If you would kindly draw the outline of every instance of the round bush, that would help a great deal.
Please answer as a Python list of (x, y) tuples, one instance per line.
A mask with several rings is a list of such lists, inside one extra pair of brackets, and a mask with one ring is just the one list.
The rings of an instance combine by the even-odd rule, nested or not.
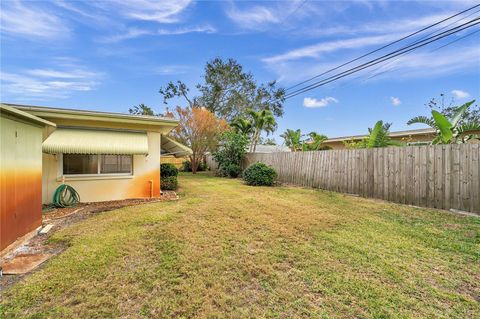
[(178, 174), (178, 170), (173, 163), (164, 163), (160, 165), (160, 173), (161, 177), (169, 177), (174, 176), (175, 178)]
[(176, 190), (178, 185), (176, 176), (171, 176), (167, 177), (162, 177), (161, 180), (161, 189), (164, 190)]
[(225, 169), (227, 175), (232, 178), (237, 178), (241, 173), (241, 168), (239, 165), (231, 163), (230, 165), (229, 163)]
[(248, 167), (243, 173), (243, 178), (246, 184), (254, 186), (272, 186), (277, 178), (277, 174), (275, 170), (263, 163), (258, 162)]

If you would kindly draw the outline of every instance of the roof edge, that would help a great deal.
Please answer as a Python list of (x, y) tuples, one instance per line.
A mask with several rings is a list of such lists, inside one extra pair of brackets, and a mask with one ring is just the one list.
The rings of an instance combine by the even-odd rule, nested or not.
[[(436, 132), (436, 130), (431, 128), (426, 128), (428, 129), (422, 129), (408, 130), (391, 132), (389, 133), (389, 137), (411, 136), (426, 134), (432, 134)], [(340, 137), (329, 138), (323, 143), (335, 142), (349, 140), (359, 140), (367, 137), (369, 136), (365, 134), (363, 135), (342, 136)]]
[(163, 124), (169, 126), (174, 126), (178, 125), (179, 120), (170, 118), (141, 115), (135, 115), (120, 113), (85, 110), (57, 108), (41, 106), (25, 105), (18, 104), (2, 103), (2, 105), (6, 105), (22, 111), (27, 112), (35, 116), (39, 116), (55, 118), (71, 118), (76, 116), (97, 119), (102, 119), (107, 122), (110, 119), (131, 121), (139, 123), (152, 124)]
[(36, 116), (18, 109), (3, 103), (1, 103), (0, 106), (0, 113), (8, 113), (22, 118), (25, 120), (37, 123), (39, 123), (45, 126), (49, 126), (56, 127), (56, 124)]

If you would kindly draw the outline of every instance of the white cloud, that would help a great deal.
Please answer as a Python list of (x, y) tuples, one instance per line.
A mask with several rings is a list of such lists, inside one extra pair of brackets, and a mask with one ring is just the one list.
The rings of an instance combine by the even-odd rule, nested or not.
[(390, 97), (391, 102), (393, 106), (397, 106), (401, 104), (401, 100), (397, 97)]
[(452, 90), (451, 93), (454, 97), (460, 99), (467, 98), (471, 95), (468, 92), (460, 90)]
[(165, 65), (160, 67), (155, 70), (157, 74), (162, 75), (167, 75), (184, 74), (188, 72), (189, 67), (185, 65)]
[(280, 22), (280, 20), (276, 13), (271, 9), (264, 6), (254, 6), (244, 10), (241, 10), (233, 6), (227, 11), (227, 16), (237, 24), (243, 28), (250, 29), (256, 28), (263, 25), (271, 23), (276, 23)]
[(264, 62), (271, 64), (276, 64), (280, 62), (295, 60), (308, 57), (313, 58), (318, 58), (321, 53), (334, 52), (339, 50), (360, 48), (373, 45), (382, 44), (392, 40), (398, 38), (398, 34), (389, 34), (391, 35), (371, 36), (354, 38), (342, 40), (323, 42), (313, 45), (292, 50), (285, 53), (263, 59)]
[(337, 99), (333, 97), (327, 97), (319, 99), (307, 97), (303, 99), (303, 106), (307, 107), (308, 108), (320, 108), (325, 107), (332, 103), (338, 103)]
[(209, 25), (205, 25), (203, 26), (186, 27), (168, 30), (169, 29), (160, 29), (156, 31), (152, 30), (145, 29), (131, 28), (120, 34), (113, 35), (105, 37), (98, 40), (101, 42), (108, 43), (112, 43), (119, 42), (125, 40), (132, 39), (143, 36), (168, 35), (178, 35), (192, 33), (215, 33), (217, 30), (213, 27)]
[(137, 20), (150, 21), (161, 23), (174, 23), (179, 22), (181, 13), (191, 4), (192, 0), (165, 0), (161, 1), (153, 0), (131, 0), (127, 1), (121, 0), (111, 0), (104, 3), (109, 7), (114, 5), (122, 15), (128, 18)]
[(0, 12), (0, 29), (2, 33), (16, 34), (27, 37), (31, 39), (40, 38), (45, 39), (52, 38), (59, 38), (67, 36), (70, 32), (69, 28), (65, 25), (61, 19), (51, 13), (36, 7), (23, 5), (20, 1), (3, 1)]
[(177, 35), (191, 33), (215, 33), (217, 30), (213, 27), (209, 25), (208, 25), (203, 26), (191, 27), (180, 28), (172, 30), (161, 29), (157, 31), (157, 34), (162, 35)]
[(78, 66), (71, 68), (69, 63), (63, 63), (59, 62), (58, 65), (63, 69), (31, 69), (18, 72), (6, 72), (2, 71), (0, 76), (2, 89), (2, 94), (9, 98), (21, 100), (68, 98), (74, 91), (89, 91), (95, 89), (103, 75), (95, 72), (84, 69)]

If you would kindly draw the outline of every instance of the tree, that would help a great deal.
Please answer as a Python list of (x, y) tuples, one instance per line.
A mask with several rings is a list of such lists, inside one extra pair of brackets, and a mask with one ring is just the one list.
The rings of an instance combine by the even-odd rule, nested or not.
[(263, 145), (267, 145), (276, 146), (277, 144), (276, 140), (273, 138), (265, 138), (264, 140), (260, 139), (260, 143)]
[(432, 117), (420, 116), (413, 118), (406, 123), (409, 125), (416, 123), (425, 124), (436, 130), (436, 136), (432, 142), (432, 144), (464, 143), (471, 139), (479, 139), (480, 125), (480, 121), (472, 120), (469, 118), (465, 119), (465, 114), (470, 106), (476, 101), (474, 100), (455, 108), (451, 116), (445, 115), (435, 110), (431, 110)]
[(268, 134), (273, 133), (276, 128), (276, 122), (275, 118), (270, 110), (265, 109), (260, 111), (255, 111), (251, 109), (247, 111), (252, 120), (253, 134), (251, 143), (250, 152), (255, 152), (258, 141), (262, 132), (264, 131)]
[(231, 130), (223, 133), (220, 138), (220, 146), (218, 150), (213, 153), (213, 157), (218, 164), (219, 170), (224, 176), (228, 176), (233, 178), (237, 177), (241, 172), (241, 163), (246, 152), (246, 148), (250, 140), (243, 134)]
[[(441, 113), (447, 118), (452, 118), (455, 114), (458, 107), (455, 103), (455, 100), (452, 96), (447, 103), (445, 99), (446, 98), (445, 94), (440, 94), (440, 98), (432, 98), (429, 102), (425, 104), (431, 111), (435, 110)], [(473, 105), (467, 108), (459, 120), (459, 124), (476, 122), (480, 122), (480, 106), (471, 104)]]
[(173, 117), (177, 117), (179, 120), (179, 125), (172, 131), (171, 135), (180, 142), (188, 146), (192, 149), (192, 154), (190, 157), (192, 168), (192, 173), (196, 174), (199, 165), (206, 151), (214, 151), (218, 145), (219, 136), (229, 127), (225, 120), (218, 119), (213, 113), (202, 107), (188, 107), (184, 108), (177, 106), (176, 113), (168, 112), (166, 116)]
[(129, 112), (130, 114), (139, 115), (158, 116), (161, 114), (155, 114), (153, 110), (148, 106), (142, 103), (143, 104), (136, 105), (131, 108), (129, 108)]
[(348, 148), (375, 148), (393, 146), (404, 146), (405, 144), (401, 142), (393, 140), (389, 136), (389, 129), (392, 123), (383, 123), (383, 121), (377, 121), (373, 128), (368, 128), (369, 135), (360, 141), (344, 141), (344, 145)]
[(280, 135), (284, 140), (285, 145), (290, 148), (293, 152), (295, 152), (301, 149), (301, 140), (302, 136), (301, 131), (300, 129), (295, 130), (289, 129), (287, 129), (284, 133)]
[(308, 135), (309, 139), (308, 140), (303, 142), (302, 145), (302, 151), (312, 151), (330, 149), (330, 147), (322, 145), (324, 141), (325, 141), (329, 138), (325, 135), (316, 133), (317, 132), (310, 132)]
[(237, 133), (241, 134), (247, 137), (250, 137), (253, 133), (253, 127), (251, 121), (245, 118), (239, 117), (235, 119), (230, 123), (231, 128)]
[(207, 62), (204, 71), (203, 82), (195, 85), (201, 95), (194, 97), (190, 97), (190, 90), (185, 83), (179, 81), (175, 82), (169, 82), (166, 87), (160, 88), (159, 92), (163, 97), (163, 102), (167, 105), (169, 100), (176, 97), (184, 99), (189, 103), (190, 107), (195, 107), (199, 105), (204, 106), (219, 117), (230, 121), (237, 117), (242, 117), (246, 115), (248, 109), (252, 109), (258, 111), (263, 109), (272, 111), (275, 116), (283, 116), (283, 105), (285, 93), (285, 89), (277, 88), (276, 81), (258, 84), (255, 80), (252, 73), (244, 71), (242, 65), (238, 63), (235, 59), (224, 60), (219, 57)]

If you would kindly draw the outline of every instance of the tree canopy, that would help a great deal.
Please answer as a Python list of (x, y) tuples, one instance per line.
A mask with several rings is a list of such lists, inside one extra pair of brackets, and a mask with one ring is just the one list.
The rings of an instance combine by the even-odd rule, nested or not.
[(229, 127), (225, 120), (219, 119), (211, 112), (205, 108), (201, 107), (186, 107), (184, 108), (177, 106), (175, 110), (175, 115), (172, 111), (167, 113), (167, 117), (175, 117), (179, 119), (179, 124), (170, 134), (178, 141), (190, 147), (193, 153), (190, 157), (192, 168), (192, 172), (196, 173), (198, 167), (206, 151), (214, 151), (218, 145), (218, 141), (221, 134)]
[(163, 97), (163, 101), (166, 105), (174, 98), (179, 98), (183, 99), (192, 107), (203, 106), (218, 117), (231, 121), (236, 118), (246, 116), (247, 110), (251, 109), (256, 111), (267, 110), (271, 111), (275, 116), (283, 116), (283, 105), (285, 93), (284, 89), (277, 87), (276, 81), (272, 81), (267, 83), (257, 83), (252, 73), (244, 70), (242, 65), (234, 59), (223, 60), (222, 58), (216, 58), (207, 62), (204, 71), (203, 77), (203, 82), (196, 85), (199, 95), (192, 97), (190, 88), (183, 81), (170, 82), (164, 87), (160, 88), (159, 92)]
[(131, 108), (129, 108), (129, 112), (130, 114), (139, 115), (158, 116), (161, 116), (161, 114), (155, 114), (155, 112), (148, 106), (142, 103), (143, 104), (136, 105)]

